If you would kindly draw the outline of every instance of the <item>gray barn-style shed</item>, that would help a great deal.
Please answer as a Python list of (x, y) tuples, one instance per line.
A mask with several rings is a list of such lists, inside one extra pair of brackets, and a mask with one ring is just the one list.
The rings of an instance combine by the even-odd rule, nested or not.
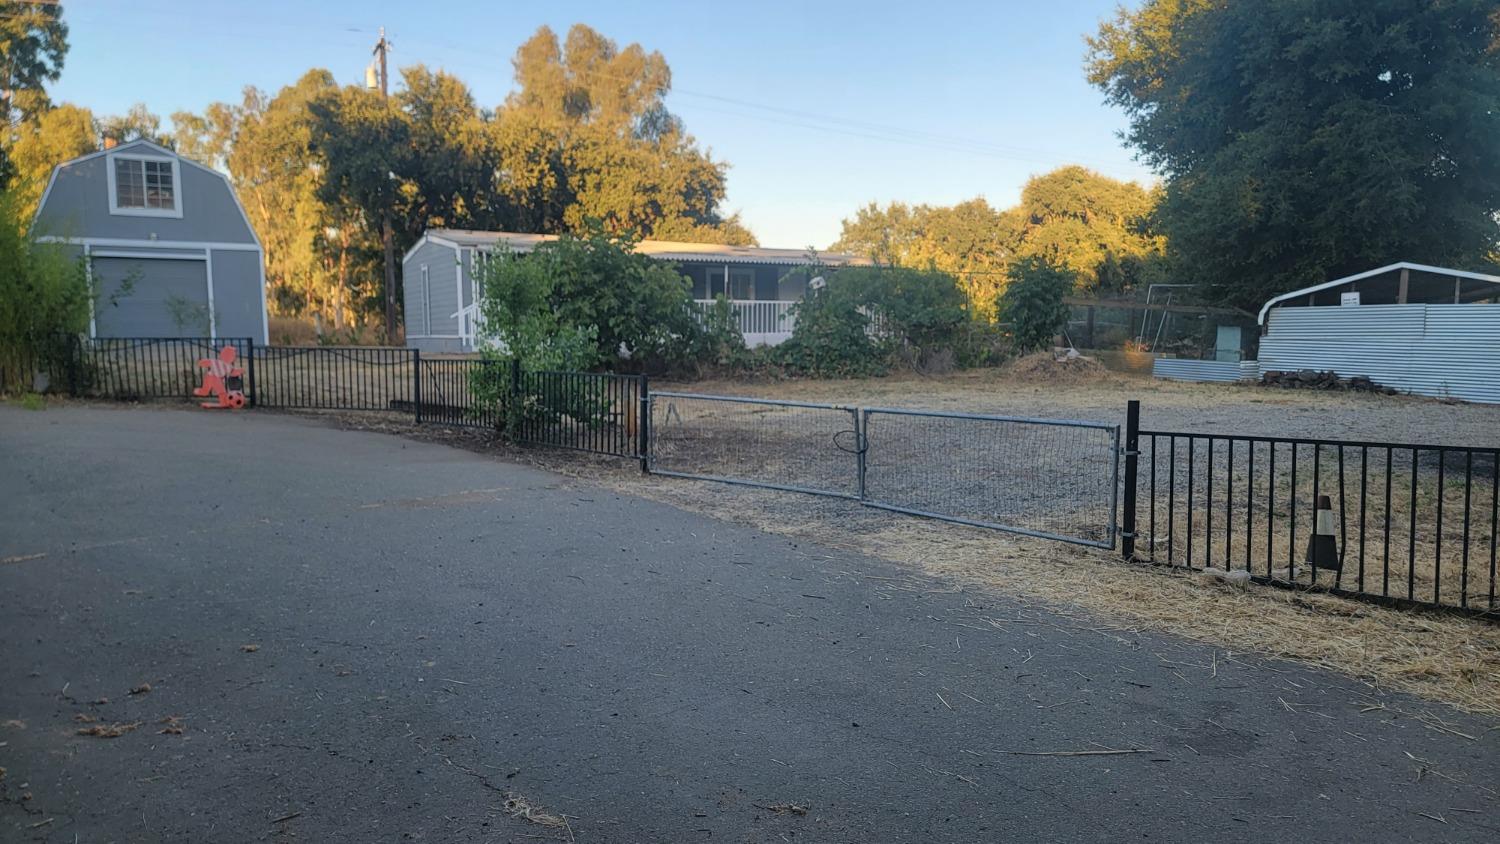
[(39, 241), (63, 243), (85, 260), (95, 292), (89, 334), (98, 337), (248, 337), (268, 342), (263, 249), (225, 175), (147, 140), (136, 140), (66, 162), (54, 169), (32, 224)]

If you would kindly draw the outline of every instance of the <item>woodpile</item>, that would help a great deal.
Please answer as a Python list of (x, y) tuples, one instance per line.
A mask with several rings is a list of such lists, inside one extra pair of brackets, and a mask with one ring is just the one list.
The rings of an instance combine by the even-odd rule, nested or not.
[(1347, 378), (1342, 378), (1332, 371), (1298, 370), (1300, 371), (1267, 371), (1262, 374), (1261, 385), (1279, 387), (1285, 389), (1304, 389), (1338, 391), (1368, 392), (1395, 395), (1397, 390), (1377, 384), (1366, 376), (1354, 376)]

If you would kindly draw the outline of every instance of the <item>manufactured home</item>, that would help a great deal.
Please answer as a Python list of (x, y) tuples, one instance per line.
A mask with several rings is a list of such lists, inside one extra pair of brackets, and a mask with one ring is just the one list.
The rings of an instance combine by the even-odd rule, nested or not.
[[(791, 308), (806, 293), (809, 273), (797, 270), (813, 266), (867, 265), (868, 260), (851, 255), (803, 249), (781, 249), (645, 240), (636, 244), (636, 252), (673, 264), (690, 281), (694, 300), (702, 307), (711, 306), (718, 295), (728, 299), (748, 346), (775, 345), (790, 337), (793, 327)], [(403, 257), (407, 346), (427, 352), (462, 353), (475, 351), (483, 283), (476, 270), (495, 251), (525, 254), (556, 236), (432, 228)]]
[(39, 241), (61, 243), (85, 262), (94, 292), (89, 334), (94, 337), (232, 337), (268, 341), (263, 250), (226, 176), (150, 141), (136, 140), (66, 162), (54, 169), (37, 210), (32, 229)]

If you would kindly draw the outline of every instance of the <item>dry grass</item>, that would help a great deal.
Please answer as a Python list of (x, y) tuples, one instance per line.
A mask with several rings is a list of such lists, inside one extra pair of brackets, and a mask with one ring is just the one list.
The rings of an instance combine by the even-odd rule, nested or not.
[(141, 722), (122, 722), (113, 724), (97, 723), (76, 730), (76, 735), (103, 738), (116, 738), (133, 731), (141, 726)]

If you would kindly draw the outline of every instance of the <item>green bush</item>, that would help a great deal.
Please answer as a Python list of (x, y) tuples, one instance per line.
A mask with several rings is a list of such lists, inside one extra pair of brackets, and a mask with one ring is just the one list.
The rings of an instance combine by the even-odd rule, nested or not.
[(484, 292), (481, 304), (483, 357), (494, 365), (477, 368), (469, 382), (478, 405), (501, 408), (501, 426), (512, 433), (527, 419), (553, 421), (565, 416), (586, 420), (599, 418), (587, 408), (594, 399), (582, 390), (548, 391), (545, 401), (539, 391), (529, 389), (534, 379), (526, 378), (515, 384), (511, 376), (513, 364), (526, 373), (549, 371), (589, 371), (601, 362), (596, 328), (565, 324), (554, 305), (558, 279), (548, 261), (496, 252), (486, 263), (480, 274)]
[(840, 377), (885, 374), (898, 358), (918, 368), (936, 357), (952, 362), (956, 337), (968, 321), (964, 296), (954, 277), (943, 272), (884, 267), (850, 267), (828, 273), (827, 285), (810, 291), (792, 310), (796, 320), (792, 337), (769, 356), (773, 362), (797, 374)]
[[(69, 256), (68, 248), (60, 245), (37, 243), (25, 235), (15, 196), (8, 191), (0, 194), (0, 373), (12, 373), (20, 389), (30, 389), (32, 368), (54, 364), (58, 349), (65, 347), (67, 335), (78, 335), (88, 330), (91, 294), (82, 257)], [(7, 380), (0, 377), (0, 387)]]
[(1008, 282), (997, 300), (997, 314), (1000, 321), (1009, 325), (1015, 351), (1021, 354), (1047, 348), (1058, 331), (1068, 321), (1069, 309), (1063, 300), (1074, 288), (1075, 276), (1070, 270), (1054, 265), (1039, 257), (1027, 257), (1012, 262), (1007, 269)]
[(560, 325), (593, 330), (599, 359), (642, 371), (658, 371), (678, 368), (695, 362), (695, 354), (703, 351), (703, 326), (692, 299), (690, 282), (675, 267), (634, 252), (632, 240), (611, 237), (596, 230), (582, 237), (567, 235), (538, 247), (531, 254), (512, 259), (545, 273), (551, 281), (548, 299)]
[(836, 279), (821, 287), (809, 289), (806, 295), (790, 309), (795, 321), (792, 337), (767, 353), (768, 361), (793, 373), (827, 377), (882, 375), (888, 370), (889, 349), (872, 337), (870, 316), (863, 307), (862, 290), (854, 286), (844, 286)]

